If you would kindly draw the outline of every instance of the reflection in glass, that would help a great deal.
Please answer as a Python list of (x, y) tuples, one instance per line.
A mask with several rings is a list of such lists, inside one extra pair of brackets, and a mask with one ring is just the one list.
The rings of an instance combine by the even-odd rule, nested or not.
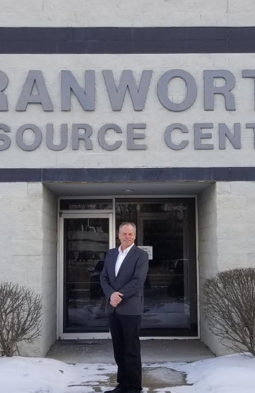
[(105, 299), (100, 284), (100, 273), (103, 267), (105, 253), (109, 247), (109, 222), (108, 218), (69, 218), (64, 220), (64, 267), (65, 271), (64, 284), (64, 332), (103, 332), (108, 331), (108, 322), (105, 313)]

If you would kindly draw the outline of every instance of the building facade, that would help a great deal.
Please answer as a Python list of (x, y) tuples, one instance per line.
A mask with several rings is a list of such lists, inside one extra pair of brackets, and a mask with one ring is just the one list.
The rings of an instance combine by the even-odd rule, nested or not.
[(1, 66), (0, 71), (0, 245), (0, 281), (11, 281), (31, 288), (43, 297), (42, 335), (34, 344), (22, 346), (22, 354), (44, 355), (57, 339), (107, 338), (109, 334), (104, 309), (104, 299), (99, 283), (105, 251), (117, 244), (117, 227), (123, 221), (134, 221), (137, 226), (137, 244), (149, 253), (150, 267), (145, 286), (145, 309), (142, 325), (142, 337), (200, 339), (217, 354), (224, 354), (224, 349), (208, 329), (201, 307), (203, 281), (226, 269), (254, 266), (255, 248), (255, 172), (254, 168), (255, 146), (255, 55), (253, 13), (255, 6), (252, 1), (218, 0), (212, 4), (201, 0), (185, 1), (108, 1), (107, 5), (101, 0), (87, 4), (80, 0), (70, 3), (62, 1), (19, 2), (1, 0), (0, 29)]

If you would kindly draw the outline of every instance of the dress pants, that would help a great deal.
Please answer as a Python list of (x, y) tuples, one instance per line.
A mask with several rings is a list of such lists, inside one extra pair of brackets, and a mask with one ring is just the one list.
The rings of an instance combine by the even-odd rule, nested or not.
[(142, 389), (142, 372), (141, 359), (139, 335), (141, 323), (141, 315), (124, 315), (118, 314), (115, 310), (109, 317), (111, 335), (113, 345), (114, 357), (118, 367), (117, 376), (117, 381), (124, 390), (139, 391)]

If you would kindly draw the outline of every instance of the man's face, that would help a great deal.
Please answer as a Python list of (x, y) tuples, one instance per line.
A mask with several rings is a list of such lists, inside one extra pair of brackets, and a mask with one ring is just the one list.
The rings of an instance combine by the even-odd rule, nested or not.
[(122, 250), (123, 250), (133, 244), (136, 237), (134, 229), (131, 225), (124, 225), (120, 230), (118, 236), (121, 243), (121, 246)]

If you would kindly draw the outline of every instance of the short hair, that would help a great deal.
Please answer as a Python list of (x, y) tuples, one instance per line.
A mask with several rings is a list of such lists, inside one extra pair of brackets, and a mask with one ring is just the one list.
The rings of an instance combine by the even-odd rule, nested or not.
[(129, 225), (133, 227), (134, 232), (136, 235), (136, 227), (135, 223), (131, 222), (124, 222), (119, 225), (119, 230), (118, 230), (120, 233), (120, 229), (121, 230), (123, 226)]

